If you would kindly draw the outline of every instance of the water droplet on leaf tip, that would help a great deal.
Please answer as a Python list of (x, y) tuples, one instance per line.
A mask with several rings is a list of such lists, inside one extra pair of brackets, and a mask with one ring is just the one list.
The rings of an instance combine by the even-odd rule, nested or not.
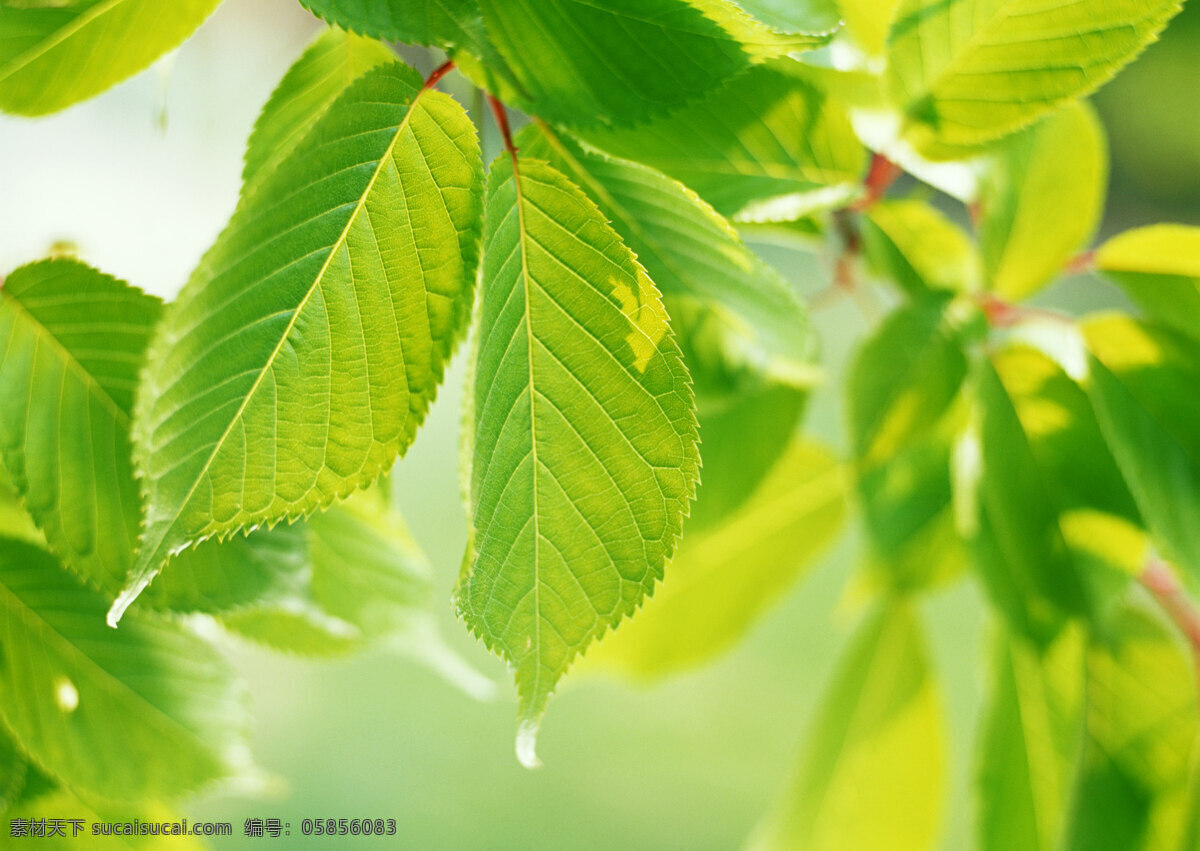
[(539, 769), (543, 765), (536, 754), (536, 740), (539, 728), (538, 722), (532, 721), (522, 721), (519, 726), (516, 739), (515, 747), (518, 760), (524, 768), (531, 769)]

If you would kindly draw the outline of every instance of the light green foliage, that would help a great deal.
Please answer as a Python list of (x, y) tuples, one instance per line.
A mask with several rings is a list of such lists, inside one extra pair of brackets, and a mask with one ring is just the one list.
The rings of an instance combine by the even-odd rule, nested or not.
[(1134, 570), (1145, 554), (1138, 551), (1131, 560), (1115, 542), (1128, 539), (1127, 527), (1138, 524), (1137, 509), (1106, 446), (1085, 393), (1045, 354), (1024, 346), (1013, 346), (978, 362), (973, 378), (978, 409), (981, 468), (978, 480), (979, 511), (986, 515), (974, 543), (980, 555), (979, 568), (991, 594), (1014, 630), (1044, 644), (1054, 637), (1067, 615), (1101, 614), (1116, 590), (1121, 589), (1132, 559)]
[(99, 93), (143, 69), (190, 36), (217, 6), (221, 0), (173, 0), (167, 8), (158, 0), (72, 0), (68, 2), (7, 2), (0, 5), (0, 111), (32, 116), (55, 112)]
[(5, 731), (0, 730), (0, 814), (4, 814), (18, 797), (24, 788), (29, 767), (26, 757), (17, 745)]
[[(92, 585), (113, 596), (119, 591), (132, 562), (141, 510), (130, 454), (131, 407), (145, 348), (162, 308), (158, 300), (75, 260), (59, 259), (30, 264), (11, 273), (0, 293), (0, 394), (8, 402), (0, 411), (0, 448), (17, 492), (54, 553)], [(211, 611), (247, 603), (269, 592), (298, 568), (287, 531), (263, 532), (222, 545), (208, 544), (177, 556), (172, 567), (178, 578), (152, 596), (148, 604), (162, 608)]]
[(1119, 284), (1129, 297), (1152, 318), (1194, 338), (1200, 338), (1200, 228), (1177, 225), (1156, 225), (1129, 231), (1112, 238), (1098, 248), (1095, 255), (1095, 267), (1107, 277)]
[(370, 71), (339, 98), (290, 157), (242, 205), (160, 324), (152, 344), (137, 416), (135, 463), (148, 488), (144, 534), (127, 590), (114, 608), (113, 618), (146, 586), (170, 553), (198, 540), (307, 514), (370, 482), (410, 444), (440, 382), (446, 360), (463, 328), (473, 282), (482, 175), (477, 138), (461, 107), (441, 93), (421, 89), (416, 73), (398, 63)]
[(890, 98), (902, 115), (905, 135), (918, 147), (937, 153), (937, 145), (966, 146), (983, 144), (1025, 126), (1062, 103), (1087, 94), (1102, 85), (1152, 41), (1180, 7), (1178, 0), (1072, 0), (1048, 4), (1037, 0), (903, 0), (888, 37), (886, 84)]
[(837, 4), (832, 0), (737, 0), (737, 5), (768, 26), (781, 33), (810, 33), (830, 31), (838, 27), (839, 19)]
[(1004, 142), (988, 162), (980, 193), (980, 238), (990, 288), (1006, 299), (1024, 299), (1052, 280), (1092, 235), (1099, 222), (1107, 188), (1107, 155), (1102, 129), (1093, 110), (1085, 104), (1073, 104)]
[(1195, 582), (1200, 582), (1200, 398), (1195, 391), (1200, 384), (1200, 341), (1177, 334), (1165, 328), (1118, 316), (1104, 316), (1091, 319), (1082, 326), (1090, 353), (1088, 391), (1109, 444), (1144, 517), (1159, 544)]
[(896, 283), (913, 297), (932, 290), (959, 292), (978, 290), (982, 278), (979, 252), (964, 231), (933, 206), (920, 200), (903, 199), (873, 204), (864, 217), (862, 231), (865, 255), (878, 275)]
[(1028, 851), (1054, 851), (1060, 847), (1068, 816), (1082, 744), (1085, 689), (1084, 662), (1086, 639), (1081, 628), (1064, 630), (1052, 644), (1042, 650), (1026, 640), (1001, 628), (997, 634), (991, 662), (992, 679), (976, 779), (978, 794), (978, 838), (980, 851), (1007, 851), (1019, 848)]
[(838, 206), (853, 196), (867, 160), (841, 105), (827, 98), (796, 61), (782, 60), (753, 68), (703, 100), (666, 117), (632, 129), (588, 129), (584, 139), (613, 154), (654, 166), (692, 188), (724, 215), (733, 215), (756, 203), (761, 210), (766, 201), (788, 201), (793, 212), (806, 207)]
[(972, 305), (943, 294), (914, 302), (894, 312), (860, 351), (852, 367), (847, 386), (852, 447), (856, 458), (865, 468), (886, 461), (891, 455), (932, 428), (954, 403), (968, 369), (964, 346), (978, 316)]
[(1153, 849), (1181, 849), (1187, 803), (1185, 799), (1197, 735), (1197, 705), (1194, 661), (1168, 625), (1141, 606), (1128, 605), (1122, 609), (1113, 639), (1093, 641), (1087, 653), (1087, 686), (1086, 733), (1082, 766), (1065, 847), (1071, 851), (1149, 851)]
[(317, 38), (286, 73), (261, 111), (247, 144), (244, 159), (242, 197), (248, 195), (287, 158), (334, 102), (353, 82), (370, 69), (394, 61), (395, 55), (378, 41), (331, 28)]
[(945, 772), (945, 746), (938, 689), (931, 675), (920, 625), (908, 602), (891, 600), (868, 619), (845, 654), (810, 734), (806, 754), (797, 776), (750, 846), (756, 849), (805, 849), (809, 851), (832, 851), (853, 848), (887, 848), (893, 851), (925, 851), (936, 837)]
[(240, 724), (240, 698), (229, 671), (210, 648), (162, 617), (131, 612), (118, 632), (103, 623), (108, 601), (63, 570), (52, 556), (30, 545), (0, 540), (0, 638), (5, 664), (0, 670), (0, 717), (25, 751), (54, 774), (70, 777), (74, 787), (111, 799), (130, 801), (158, 800), (198, 790), (206, 784), (245, 769), (245, 736)]
[(648, 272), (674, 315), (681, 303), (695, 304), (708, 311), (713, 322), (721, 324), (727, 359), (782, 382), (800, 386), (812, 383), (813, 341), (808, 332), (807, 317), (795, 292), (776, 270), (752, 253), (725, 220), (686, 187), (646, 166), (586, 151), (573, 140), (548, 129), (532, 128), (518, 137), (518, 148), (528, 156), (544, 159), (576, 182), (589, 195)]
[[(578, 653), (636, 609), (653, 590), (675, 545), (698, 475), (697, 429), (690, 381), (654, 285), (596, 208), (573, 183), (543, 161), (502, 157), (493, 164), (488, 189), (478, 341), (470, 397), (472, 443), (469, 484), (473, 534), (455, 597), (465, 624), (515, 669), (524, 727), (530, 733), (543, 713), (550, 693)], [(532, 759), (532, 740), (522, 758)]]
[(857, 47), (869, 56), (878, 56), (884, 53), (887, 46), (887, 37), (890, 25), (900, 4), (900, 0), (837, 0), (837, 5), (845, 25), (845, 29)]
[(786, 591), (838, 533), (844, 511), (844, 473), (828, 449), (809, 442), (796, 442), (787, 450), (751, 498), (721, 524), (694, 532), (692, 522), (686, 523), (684, 542), (668, 567), (663, 584), (638, 615), (590, 651), (584, 666), (615, 670), (639, 678), (652, 679), (700, 663), (720, 653), (743, 636), (768, 606)]

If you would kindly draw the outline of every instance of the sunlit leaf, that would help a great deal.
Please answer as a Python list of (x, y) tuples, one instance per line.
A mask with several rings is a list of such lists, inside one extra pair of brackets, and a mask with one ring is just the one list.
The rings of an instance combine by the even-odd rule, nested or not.
[(470, 412), (469, 501), (473, 533), (455, 596), (460, 614), (470, 629), (510, 664), (516, 673), (523, 733), (517, 745), (523, 761), (533, 762), (532, 734), (558, 679), (591, 642), (632, 613), (653, 590), (679, 534), (698, 476), (697, 432), (691, 384), (655, 286), (594, 205), (566, 178), (543, 161), (502, 157), (493, 164), (489, 180), (477, 349), (468, 406)]
[(173, 0), (167, 8), (158, 0), (70, 0), (66, 2), (7, 2), (0, 5), (0, 110), (23, 115), (45, 115), (95, 95), (149, 66), (156, 59), (185, 40), (213, 11), (221, 0)]
[(171, 622), (147, 613), (131, 612), (120, 630), (108, 629), (103, 620), (108, 601), (63, 570), (50, 554), (24, 543), (0, 540), (0, 643), (5, 655), (0, 672), (0, 718), (27, 752), (55, 775), (69, 777), (74, 786), (117, 801), (159, 800), (198, 790), (208, 783), (246, 769), (246, 760), (241, 697), (226, 666), (209, 647)]
[(931, 429), (955, 401), (968, 370), (964, 345), (979, 317), (973, 306), (946, 295), (934, 295), (895, 310), (863, 346), (852, 365), (847, 388), (852, 444), (856, 457), (867, 467), (887, 459), (902, 446)]
[(738, 6), (778, 32), (811, 33), (829, 31), (837, 27), (839, 22), (838, 8), (835, 0), (736, 0)]
[(375, 479), (411, 443), (440, 383), (446, 361), (466, 322), (474, 274), (483, 180), (477, 137), (462, 108), (445, 94), (425, 89), (413, 70), (398, 63), (371, 70), (336, 100), (295, 150), (238, 210), (159, 325), (151, 347), (136, 419), (134, 462), (148, 489), (144, 533), (127, 588), (109, 616), (115, 621), (173, 552), (197, 541), (312, 513)]
[(837, 6), (844, 22), (846, 31), (861, 50), (869, 56), (877, 56), (885, 52), (889, 27), (895, 16), (900, 0), (837, 0)]
[(485, 40), (479, 0), (332, 0), (301, 0), (301, 4), (330, 24), (374, 38), (443, 48), (464, 47), (475, 49)]
[(1041, 650), (1026, 640), (1001, 629), (997, 635), (991, 666), (991, 693), (985, 717), (976, 779), (979, 805), (978, 834), (980, 851), (1053, 851), (1060, 848), (1074, 786), (1074, 774), (1081, 750), (1084, 719), (1084, 654), (1087, 643), (1081, 628), (1064, 631), (1051, 645)]
[(1093, 110), (1085, 104), (1073, 104), (1008, 140), (992, 155), (985, 172), (979, 200), (982, 213), (979, 225), (981, 245), (988, 274), (988, 287), (1007, 299), (1025, 298), (1060, 274), (1074, 253), (1087, 243), (1099, 222), (1107, 189), (1107, 153), (1102, 129)]
[(881, 201), (872, 205), (864, 217), (862, 230), (865, 253), (876, 272), (914, 296), (931, 290), (972, 291), (978, 288), (981, 280), (981, 265), (978, 251), (964, 231), (933, 206), (920, 200), (903, 199)]
[(518, 137), (518, 148), (528, 156), (544, 159), (575, 182), (589, 195), (648, 272), (672, 312), (677, 301), (697, 305), (722, 327), (727, 357), (788, 384), (803, 386), (813, 383), (813, 340), (806, 315), (794, 290), (777, 271), (752, 253), (723, 218), (684, 186), (644, 165), (589, 152), (569, 137), (547, 128), (532, 128)]
[(1180, 848), (1185, 829), (1186, 794), (1197, 735), (1197, 709), (1194, 660), (1161, 617), (1135, 606), (1124, 609), (1110, 641), (1093, 641), (1087, 655), (1087, 718), (1082, 770), (1065, 847), (1071, 851), (1145, 851)]
[(809, 735), (806, 754), (795, 779), (749, 845), (753, 848), (804, 849), (808, 851), (883, 848), (893, 851), (928, 851), (937, 835), (945, 777), (945, 746), (939, 691), (930, 673), (925, 641), (917, 619), (907, 603), (893, 600), (868, 619), (845, 654)]
[(508, 63), (523, 95), (521, 106), (543, 118), (578, 126), (639, 123), (703, 97), (745, 70), (760, 56), (785, 53), (821, 42), (822, 38), (781, 38), (756, 22), (727, 0), (607, 0), (603, 4), (579, 0), (480, 0), (489, 39)]
[(705, 661), (738, 641), (772, 603), (790, 588), (800, 574), (837, 535), (843, 517), (845, 484), (841, 467), (826, 448), (798, 441), (779, 461), (749, 501), (719, 524), (695, 532), (687, 523), (683, 543), (667, 569), (663, 584), (635, 617), (592, 649), (583, 665), (617, 670), (639, 678), (655, 678)]
[[(1108, 450), (1085, 393), (1051, 358), (1024, 345), (1004, 349), (979, 363), (974, 374), (974, 388), (980, 421), (981, 467), (978, 483), (982, 526), (974, 541), (977, 563), (994, 601), (1008, 617), (1014, 630), (1043, 643), (1053, 638), (1068, 615), (1100, 615), (1128, 578), (1128, 563), (1081, 544), (1076, 535), (1091, 537), (1114, 534), (1139, 521), (1137, 509)], [(1094, 519), (1091, 525), (1068, 520), (1081, 514)]]
[[(141, 509), (130, 456), (131, 406), (145, 347), (162, 310), (160, 301), (72, 259), (58, 259), (29, 264), (11, 273), (0, 293), (0, 449), (15, 490), (42, 531), (51, 550), (90, 584), (112, 596), (118, 592), (131, 565)], [(220, 544), (213, 542), (174, 558), (175, 580), (146, 602), (159, 608), (212, 611), (252, 601), (269, 592), (297, 568), (289, 531), (280, 529)]]
[(1195, 391), (1200, 385), (1200, 340), (1179, 335), (1166, 328), (1115, 315), (1092, 318), (1082, 328), (1091, 354), (1088, 389), (1105, 436), (1144, 517), (1162, 548), (1196, 582), (1200, 582), (1200, 398)]
[(244, 160), (242, 196), (247, 195), (291, 153), (334, 102), (357, 78), (372, 68), (394, 61), (395, 55), (379, 41), (330, 28), (316, 39), (286, 73), (261, 111), (247, 145)]
[(1095, 267), (1107, 277), (1118, 283), (1130, 298), (1152, 318), (1194, 338), (1200, 338), (1200, 228), (1165, 224), (1131, 230), (1110, 239), (1097, 249), (1094, 260)]
[(788, 200), (792, 218), (798, 218), (802, 204), (820, 210), (825, 202), (837, 207), (853, 197), (866, 163), (865, 152), (857, 141), (844, 110), (808, 79), (806, 70), (795, 61), (784, 60), (753, 68), (701, 101), (667, 117), (630, 129), (591, 129), (584, 134), (587, 141), (615, 155), (651, 165), (685, 184), (727, 216), (757, 205), (761, 208), (770, 201)]
[(1072, 0), (1047, 4), (1037, 0), (903, 0), (888, 36), (886, 84), (891, 98), (902, 114), (907, 137), (920, 149), (940, 144), (961, 146), (980, 145), (1027, 125), (1066, 101), (1086, 95), (1103, 84), (1153, 40), (1180, 7), (1178, 0)]

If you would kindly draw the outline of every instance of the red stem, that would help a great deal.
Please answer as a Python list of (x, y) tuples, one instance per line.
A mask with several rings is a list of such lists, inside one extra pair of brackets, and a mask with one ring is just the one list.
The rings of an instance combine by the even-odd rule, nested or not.
[(1153, 595), (1160, 606), (1181, 631), (1190, 645), (1197, 671), (1197, 677), (1200, 678), (1200, 614), (1188, 597), (1169, 566), (1164, 562), (1152, 559), (1147, 564), (1139, 578), (1141, 582)]
[(977, 296), (977, 302), (982, 310), (989, 325), (996, 327), (1009, 327), (1027, 319), (1038, 317), (1068, 323), (1073, 321), (1069, 316), (1056, 311), (1012, 304), (990, 293), (982, 293)]
[(425, 81), (423, 89), (429, 89), (433, 87), (447, 74), (455, 67), (453, 60), (448, 60), (433, 70)]
[(492, 95), (487, 96), (488, 102), (507, 149), (513, 157), (515, 165), (517, 150), (513, 141), (506, 110), (502, 103)]
[(1072, 258), (1063, 269), (1066, 274), (1081, 274), (1092, 270), (1094, 266), (1095, 256), (1095, 252), (1090, 250), (1081, 253)]
[(875, 152), (872, 157), (868, 174), (864, 183), (865, 195), (850, 205), (853, 210), (860, 211), (867, 208), (879, 200), (896, 180), (903, 174), (903, 169), (882, 155)]

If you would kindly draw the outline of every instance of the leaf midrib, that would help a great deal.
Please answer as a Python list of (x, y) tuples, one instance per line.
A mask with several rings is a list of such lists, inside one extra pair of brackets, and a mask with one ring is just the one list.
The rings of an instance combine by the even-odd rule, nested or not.
[(25, 52), (16, 56), (5, 66), (0, 69), (0, 81), (23, 69), (55, 48), (98, 18), (127, 0), (102, 0), (100, 2), (81, 13), (69, 23), (55, 31), (48, 39), (39, 43)]
[(162, 543), (178, 521), (236, 425), (241, 419), (260, 386), (271, 369), (312, 296), (320, 289), (326, 274), (336, 255), (345, 245), (352, 227), (362, 212), (379, 176), (393, 156), (397, 142), (405, 132), (422, 97), (428, 89), (423, 87), (414, 95), (407, 112), (377, 164), (375, 170), (355, 205), (341, 233), (332, 245), (324, 262), (306, 293), (293, 312), (277, 343), (222, 434), (215, 444), (209, 456), (194, 477), (191, 487), (168, 524), (163, 527), (164, 531), (155, 545), (156, 549), (161, 548)]

